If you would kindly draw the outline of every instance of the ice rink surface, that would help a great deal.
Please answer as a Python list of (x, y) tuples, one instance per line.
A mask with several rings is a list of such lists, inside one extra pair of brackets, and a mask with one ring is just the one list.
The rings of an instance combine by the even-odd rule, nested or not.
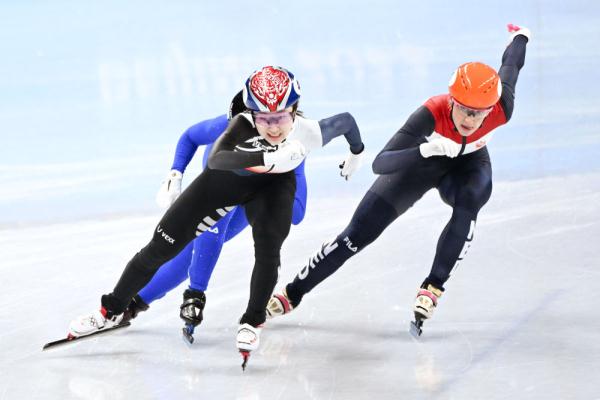
[[(599, 328), (595, 305), (600, 299), (593, 280), (599, 276), (596, 239), (600, 236), (597, 205), (600, 200), (600, 177), (599, 173), (497, 184), (495, 196), (480, 219), (475, 243), (468, 258), (452, 277), (434, 319), (426, 323), (423, 336), (415, 341), (408, 333), (410, 309), (417, 286), (427, 274), (437, 236), (450, 212), (435, 195), (428, 196), (383, 234), (377, 242), (346, 264), (339, 272), (312, 292), (292, 314), (268, 322), (261, 337), (261, 347), (251, 358), (247, 370), (242, 372), (234, 341), (237, 320), (246, 306), (252, 253), (248, 231), (227, 245), (208, 292), (205, 320), (198, 330), (192, 347), (182, 341), (178, 313), (182, 288), (157, 301), (126, 330), (41, 353), (42, 343), (62, 336), (71, 317), (97, 306), (98, 294), (111, 289), (123, 265), (152, 229), (156, 218), (150, 217), (78, 222), (0, 232), (2, 255), (11, 269), (3, 268), (0, 277), (5, 286), (0, 306), (2, 399), (76, 398), (81, 399), (173, 398), (290, 399), (436, 398), (443, 399), (598, 399), (597, 371), (600, 366)], [(357, 201), (347, 198), (340, 205), (331, 201), (314, 201), (304, 223), (293, 230), (284, 247), (281, 282), (287, 282), (307, 258), (346, 223)]]
[[(591, 1), (423, 2), (419, 4), (379, 1), (369, 3), (325, 2), (203, 5), (199, 2), (103, 2), (80, 4), (61, 1), (46, 4), (31, 2), (1, 3), (0, 50), (5, 57), (0, 67), (0, 283), (0, 399), (243, 399), (600, 399), (600, 326), (596, 280), (600, 274), (600, 84), (596, 74), (600, 65), (600, 5)], [(364, 168), (348, 183), (337, 177), (336, 165), (348, 150), (339, 142), (311, 155), (307, 164), (309, 195), (306, 220), (292, 229), (282, 251), (281, 288), (322, 245), (341, 231), (373, 178), (369, 162), (423, 99), (445, 91), (449, 74), (459, 63), (476, 59), (498, 67), (507, 38), (505, 23), (526, 24), (534, 33), (517, 87), (516, 109), (510, 124), (499, 129), (489, 147), (496, 176), (492, 198), (479, 215), (473, 246), (448, 283), (433, 320), (427, 322), (419, 341), (407, 333), (414, 294), (430, 267), (438, 236), (451, 213), (434, 191), (397, 220), (381, 237), (313, 291), (291, 315), (268, 322), (245, 373), (234, 343), (237, 322), (247, 302), (253, 252), (249, 230), (226, 244), (207, 293), (205, 318), (191, 347), (183, 342), (178, 314), (183, 285), (156, 302), (127, 329), (42, 353), (42, 344), (64, 336), (70, 319), (97, 307), (100, 295), (111, 290), (129, 258), (146, 243), (161, 213), (153, 203), (154, 194), (168, 170), (178, 136), (191, 124), (225, 112), (229, 100), (252, 70), (271, 63), (289, 67), (302, 81), (304, 110), (314, 119), (349, 110), (357, 119), (368, 151)], [(197, 173), (199, 161), (192, 161), (184, 182)]]

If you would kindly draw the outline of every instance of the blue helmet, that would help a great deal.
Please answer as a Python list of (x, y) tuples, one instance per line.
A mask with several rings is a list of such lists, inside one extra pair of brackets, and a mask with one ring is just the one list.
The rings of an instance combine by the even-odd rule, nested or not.
[(299, 83), (291, 72), (283, 68), (274, 66), (266, 66), (259, 70), (254, 72), (246, 81), (243, 91), (243, 97), (246, 107), (250, 110), (264, 112), (275, 112), (283, 110), (298, 103), (301, 93)]

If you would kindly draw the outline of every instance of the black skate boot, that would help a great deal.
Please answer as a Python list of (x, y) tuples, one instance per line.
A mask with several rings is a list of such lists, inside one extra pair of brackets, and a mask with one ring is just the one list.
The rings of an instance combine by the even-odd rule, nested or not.
[(142, 298), (137, 294), (131, 301), (127, 308), (123, 314), (123, 318), (122, 322), (128, 322), (137, 317), (137, 315), (141, 312), (147, 311), (149, 309), (149, 305), (144, 302)]
[(191, 289), (187, 289), (183, 294), (184, 301), (180, 307), (180, 318), (186, 323), (182, 331), (184, 339), (191, 345), (194, 341), (193, 334), (196, 326), (197, 326), (203, 321), (203, 311), (206, 301), (206, 297), (203, 291)]

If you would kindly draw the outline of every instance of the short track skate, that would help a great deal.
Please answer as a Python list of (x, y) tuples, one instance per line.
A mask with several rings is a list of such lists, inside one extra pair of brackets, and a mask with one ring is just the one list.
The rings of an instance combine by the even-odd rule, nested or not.
[(182, 328), (182, 332), (183, 338), (186, 343), (190, 345), (194, 343), (194, 339), (193, 335), (195, 330), (195, 326), (194, 325), (190, 323), (186, 323), (184, 327)]
[(242, 365), (241, 366), (243, 371), (245, 371), (250, 355), (250, 351), (244, 350), (239, 350), (240, 354), (242, 355), (243, 361)]
[(419, 338), (422, 334), (423, 330), (422, 329), (423, 324), (425, 319), (423, 318), (421, 314), (415, 312), (415, 320), (410, 322), (410, 327), (409, 331), (415, 338)]
[(51, 342), (45, 344), (42, 350), (47, 350), (62, 345), (70, 343), (84, 339), (95, 337), (97, 335), (101, 334), (115, 331), (115, 330), (127, 327), (132, 324), (128, 321), (127, 321), (106, 329), (99, 330), (93, 333), (83, 336), (73, 336), (69, 334), (66, 338)]

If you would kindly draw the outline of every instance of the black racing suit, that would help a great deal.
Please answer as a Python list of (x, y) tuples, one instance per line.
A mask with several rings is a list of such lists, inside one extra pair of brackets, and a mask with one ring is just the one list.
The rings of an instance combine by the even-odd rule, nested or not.
[[(161, 265), (175, 256), (195, 237), (211, 227), (234, 206), (243, 204), (252, 232), (255, 250), (255, 259), (250, 288), (250, 296), (247, 308), (240, 322), (257, 326), (264, 322), (266, 305), (276, 283), (280, 261), (280, 249), (290, 229), (296, 184), (294, 170), (283, 173), (253, 173), (244, 168), (264, 166), (263, 153), (270, 150), (268, 143), (254, 144), (263, 151), (238, 151), (242, 148), (248, 148), (248, 140), (260, 136), (248, 119), (240, 115), (233, 119), (226, 130), (216, 142), (208, 160), (208, 167), (196, 178), (167, 211), (155, 229), (152, 240), (130, 260), (112, 293), (102, 296), (102, 305), (110, 315), (117, 315), (124, 311), (133, 296), (148, 283)], [(363, 146), (356, 123), (350, 114), (344, 113), (319, 121), (321, 144), (325, 144), (334, 137), (344, 134), (354, 152), (362, 152)]]

